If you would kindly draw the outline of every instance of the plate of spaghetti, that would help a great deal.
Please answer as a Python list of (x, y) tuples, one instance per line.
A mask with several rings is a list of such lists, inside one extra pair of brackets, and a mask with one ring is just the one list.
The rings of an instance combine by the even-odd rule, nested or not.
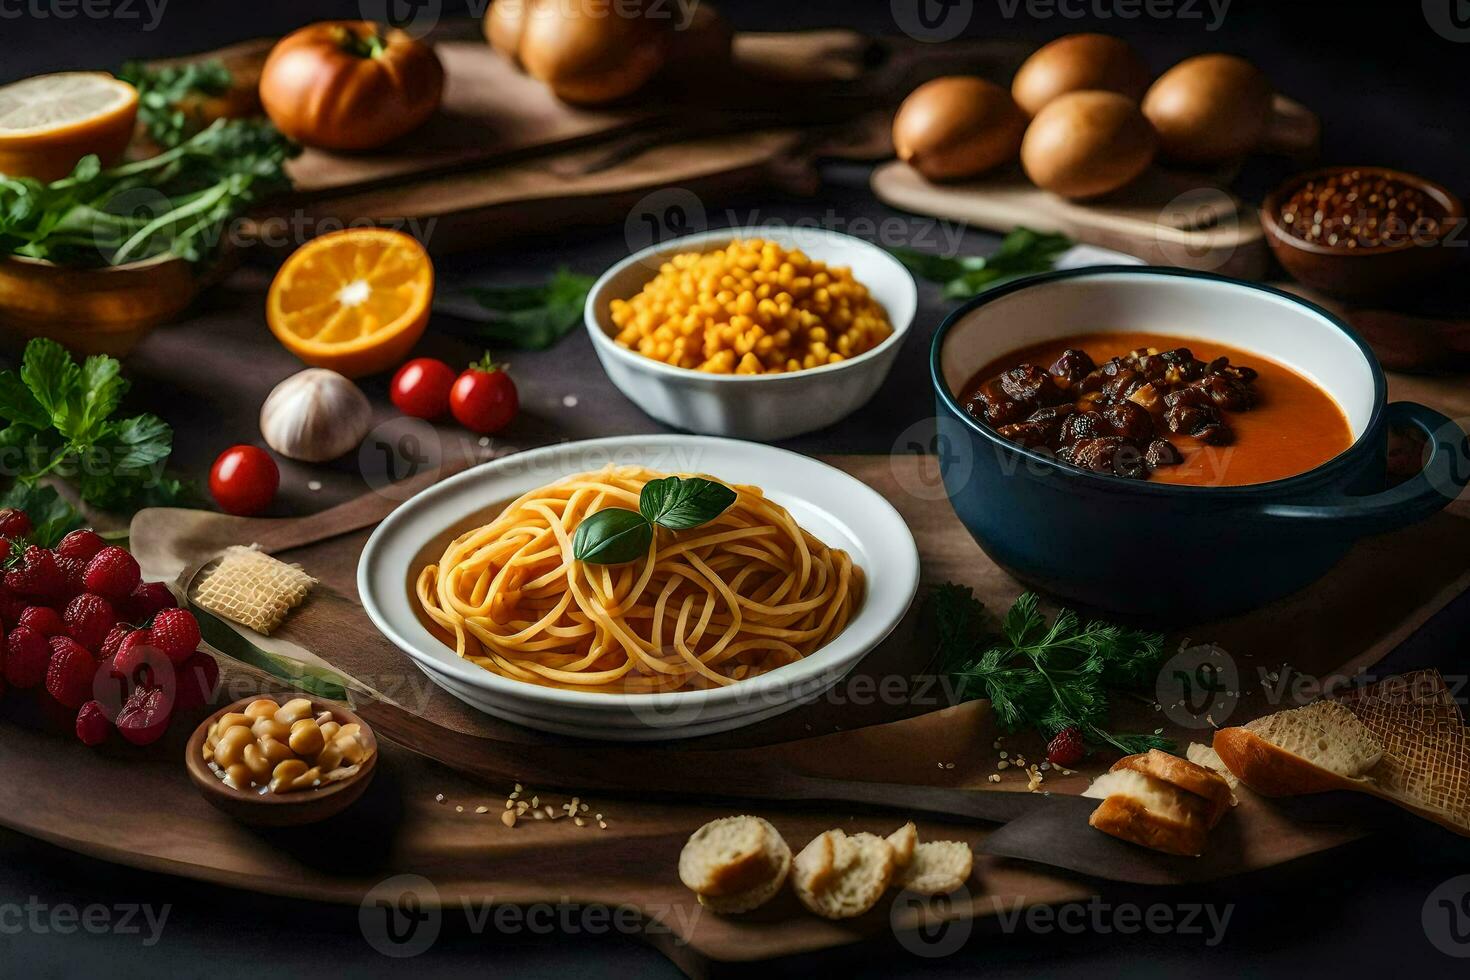
[(832, 686), (894, 629), (911, 603), (918, 583), (918, 553), (908, 527), (885, 499), (855, 478), (815, 460), (759, 444), (692, 436), (647, 436), (584, 441), (518, 454), (468, 470), (410, 499), (378, 527), (365, 547), (358, 568), (359, 592), (375, 625), (443, 688), (476, 708), (517, 723), (558, 733), (617, 739), (681, 738), (740, 727), (786, 710)]

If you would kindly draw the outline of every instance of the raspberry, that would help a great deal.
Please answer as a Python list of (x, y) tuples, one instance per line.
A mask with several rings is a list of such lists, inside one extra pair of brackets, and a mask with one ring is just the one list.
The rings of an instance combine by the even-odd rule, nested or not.
[(173, 594), (163, 582), (141, 582), (132, 592), (126, 604), (127, 613), (130, 623), (147, 623), (161, 610), (177, 607), (177, 602)]
[(11, 687), (18, 689), (28, 689), (37, 687), (45, 681), (51, 654), (51, 650), (46, 637), (25, 626), (18, 626), (7, 636), (4, 666), (5, 679)]
[(92, 529), (79, 529), (69, 533), (60, 540), (55, 549), (59, 556), (78, 559), (83, 562), (89, 562), (106, 544), (105, 540)]
[(52, 552), (35, 545), (27, 545), (17, 558), (13, 553), (9, 571), (5, 573), (4, 584), (12, 591), (23, 595), (44, 598), (58, 598), (66, 587), (64, 576)]
[(22, 539), (32, 532), (32, 524), (25, 512), (14, 508), (0, 509), (0, 537), (12, 539)]
[(47, 638), (67, 633), (67, 628), (61, 615), (51, 608), (43, 606), (28, 606), (22, 612), (16, 624), (27, 627)]
[(140, 582), (140, 570), (137, 562), (125, 549), (115, 546), (107, 546), (100, 550), (91, 560), (87, 566), (84, 580), (86, 591), (117, 601), (125, 600)]
[(103, 744), (110, 734), (112, 727), (102, 707), (97, 701), (93, 700), (82, 705), (76, 717), (76, 736), (87, 746), (94, 747)]
[(219, 677), (219, 667), (211, 655), (201, 652), (195, 652), (179, 666), (176, 698), (174, 707), (175, 713), (194, 710), (208, 703), (212, 699)]
[(1086, 749), (1080, 729), (1076, 726), (1070, 726), (1057, 733), (1047, 745), (1047, 759), (1052, 765), (1064, 768), (1072, 768), (1079, 764), (1086, 755)]
[(68, 600), (86, 591), (85, 584), (85, 573), (88, 563), (78, 558), (59, 556), (54, 560), (62, 576), (63, 586), (58, 598)]
[(150, 628), (154, 645), (164, 652), (175, 664), (180, 664), (195, 652), (202, 639), (197, 622), (192, 614), (183, 609), (164, 609), (156, 615)]
[(90, 651), (98, 651), (118, 619), (111, 604), (104, 598), (87, 592), (73, 598), (66, 608), (65, 619), (67, 630), (75, 640)]
[(82, 704), (91, 699), (97, 666), (90, 653), (70, 638), (58, 636), (51, 639), (52, 654), (46, 673), (46, 689), (56, 701), (67, 708), (78, 709)]
[(112, 628), (104, 639), (98, 654), (100, 660), (108, 664), (113, 661), (124, 639), (134, 631), (132, 627), (124, 623), (119, 623)]
[(145, 664), (156, 671), (160, 659), (167, 658), (153, 644), (150, 630), (140, 629), (130, 633), (120, 641), (111, 662), (112, 668), (125, 677), (132, 679)]
[(156, 741), (166, 732), (170, 718), (170, 700), (163, 689), (140, 686), (127, 698), (117, 716), (116, 725), (121, 736), (134, 745), (143, 746)]

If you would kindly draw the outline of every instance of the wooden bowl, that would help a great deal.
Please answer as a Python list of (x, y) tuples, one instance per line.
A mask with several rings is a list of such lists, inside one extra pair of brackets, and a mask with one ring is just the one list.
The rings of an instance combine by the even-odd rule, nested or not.
[(375, 772), (379, 749), (375, 735), (370, 727), (352, 711), (332, 703), (313, 699), (313, 704), (324, 710), (330, 710), (339, 724), (358, 723), (366, 739), (369, 752), (358, 773), (347, 779), (320, 788), (282, 794), (262, 794), (234, 789), (224, 783), (210, 768), (203, 758), (203, 750), (210, 726), (227, 713), (241, 710), (253, 701), (271, 695), (252, 695), (219, 709), (196, 728), (185, 748), (186, 767), (191, 780), (208, 802), (234, 819), (249, 825), (267, 827), (301, 826), (322, 821), (339, 813), (356, 801), (365, 791)]
[[(1462, 201), (1443, 186), (1415, 174), (1381, 167), (1332, 167), (1301, 173), (1287, 180), (1268, 195), (1261, 208), (1261, 222), (1273, 254), (1290, 276), (1303, 284), (1331, 296), (1354, 301), (1386, 301), (1446, 271), (1457, 254), (1448, 241), (1466, 217)], [(1350, 250), (1307, 241), (1291, 234), (1280, 220), (1280, 208), (1304, 182), (1354, 170), (1412, 186), (1439, 204), (1447, 212), (1440, 235), (1433, 243), (1408, 243)]]
[(168, 255), (115, 267), (75, 268), (24, 257), (8, 256), (0, 260), (0, 332), (20, 340), (39, 335), (54, 339), (78, 354), (127, 355), (149, 331), (181, 314), (213, 277), (201, 274), (191, 263)]

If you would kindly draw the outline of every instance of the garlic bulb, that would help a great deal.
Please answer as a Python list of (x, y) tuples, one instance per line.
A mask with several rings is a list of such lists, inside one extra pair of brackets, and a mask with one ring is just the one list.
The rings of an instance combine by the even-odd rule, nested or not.
[(311, 368), (287, 378), (275, 387), (261, 407), (260, 430), (269, 447), (285, 457), (308, 462), (324, 462), (344, 455), (359, 446), (371, 427), (372, 409), (367, 397), (354, 383), (339, 373), (327, 369)]

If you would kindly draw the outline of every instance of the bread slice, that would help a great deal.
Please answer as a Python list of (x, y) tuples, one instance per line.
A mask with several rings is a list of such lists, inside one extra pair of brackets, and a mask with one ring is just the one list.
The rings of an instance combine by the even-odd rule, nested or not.
[(912, 860), (917, 839), (916, 825), (912, 822), (908, 822), (890, 835), (886, 839), (893, 851), (895, 866), (901, 868), (907, 866)]
[(765, 853), (767, 864), (773, 869), (768, 878), (743, 891), (722, 895), (697, 894), (698, 903), (718, 914), (738, 914), (750, 911), (763, 905), (779, 893), (786, 881), (792, 866), (792, 855), (789, 847), (780, 834), (773, 831), (767, 835)]
[(1207, 802), (1206, 818), (1207, 826), (1212, 829), (1230, 808), (1232, 795), (1228, 783), (1216, 772), (1157, 749), (1123, 758), (1112, 766), (1113, 771), (1130, 770), (1152, 776), (1185, 792), (1202, 798)]
[(829, 830), (812, 839), (794, 858), (791, 875), (794, 888), (800, 893), (804, 890), (812, 892), (825, 889), (835, 869), (836, 840), (844, 834), (839, 830)]
[(1103, 800), (1089, 819), (1090, 826), (1112, 836), (1152, 849), (1177, 855), (1196, 856), (1203, 852), (1209, 826), (1210, 803), (1205, 798), (1184, 791), (1154, 776), (1129, 768), (1113, 770), (1098, 777), (1082, 795)]
[(1232, 791), (1231, 800), (1232, 806), (1239, 804), (1233, 792), (1239, 785), (1239, 778), (1229, 769), (1211, 745), (1196, 742), (1189, 745), (1186, 750), (1186, 757), (1196, 764), (1216, 772), (1224, 779)]
[[(849, 836), (837, 829), (820, 836), (830, 839), (832, 850), (832, 864), (830, 874), (812, 877), (804, 874), (794, 879), (793, 883), (798, 897), (809, 910), (827, 919), (845, 919), (862, 915), (873, 907), (890, 884), (894, 870), (893, 851), (885, 839), (871, 833), (860, 833)], [(818, 845), (818, 861), (826, 846)]]
[(698, 894), (713, 897), (738, 895), (764, 885), (776, 872), (780, 851), (785, 850), (789, 860), (789, 849), (774, 826), (762, 818), (751, 816), (735, 816), (714, 820), (699, 828), (689, 839), (680, 854), (679, 875), (683, 883)]
[(953, 841), (927, 841), (918, 844), (914, 849), (912, 859), (901, 872), (896, 883), (908, 891), (926, 895), (948, 894), (960, 888), (973, 872), (973, 853), (968, 843)]
[(1213, 746), (1226, 766), (1247, 786), (1265, 796), (1299, 795), (1358, 787), (1382, 758), (1384, 746), (1349, 709), (1333, 701), (1321, 701), (1263, 717), (1239, 727), (1222, 729), (1214, 735)]

